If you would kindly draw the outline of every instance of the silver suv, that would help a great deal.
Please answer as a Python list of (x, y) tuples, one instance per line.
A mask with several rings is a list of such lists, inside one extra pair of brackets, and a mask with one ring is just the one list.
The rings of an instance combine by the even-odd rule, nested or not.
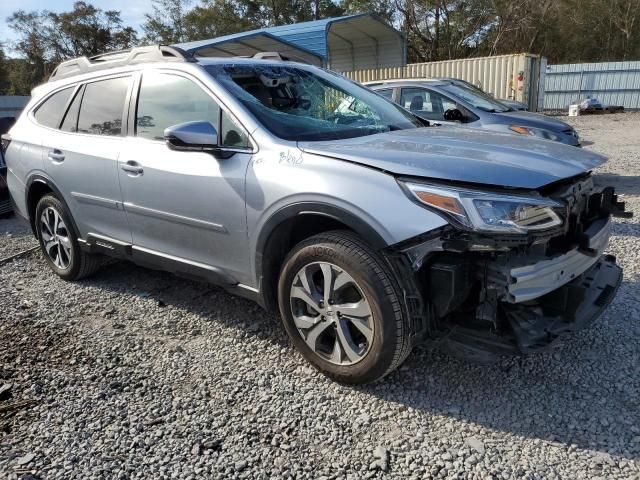
[(613, 297), (622, 277), (613, 257), (603, 254), (611, 231), (610, 215), (626, 213), (610, 187), (595, 186), (590, 170), (606, 161), (603, 156), (553, 142), (466, 128), (434, 128), (387, 99), (332, 72), (298, 63), (237, 58), (195, 59), (177, 48), (146, 47), (89, 59), (83, 57), (60, 64), (48, 83), (35, 89), (30, 103), (3, 142), (8, 166), (8, 184), (17, 212), (29, 220), (51, 269), (63, 279), (77, 280), (95, 272), (105, 254), (214, 283), (279, 312), (294, 346), (317, 368), (338, 381), (357, 383), (377, 380), (400, 366), (417, 342), (432, 342), (450, 353), (480, 361), (546, 349), (562, 334), (582, 328), (596, 319)]

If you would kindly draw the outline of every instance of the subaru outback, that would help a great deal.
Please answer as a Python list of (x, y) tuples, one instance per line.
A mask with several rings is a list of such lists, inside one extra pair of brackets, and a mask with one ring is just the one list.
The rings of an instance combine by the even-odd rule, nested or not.
[(95, 272), (105, 255), (215, 283), (279, 313), (294, 346), (315, 367), (337, 381), (360, 383), (377, 380), (396, 369), (420, 341), (467, 359), (487, 362), (505, 355), (540, 351), (557, 345), (557, 338), (591, 324), (612, 300), (622, 278), (614, 257), (604, 254), (610, 234), (612, 215), (627, 215), (611, 187), (599, 185), (590, 172), (605, 161), (604, 156), (544, 140), (464, 128), (438, 129), (376, 93), (332, 72), (299, 63), (249, 58), (196, 58), (177, 48), (158, 46), (63, 62), (46, 83), (34, 89), (31, 101), (2, 143), (8, 167), (8, 184), (17, 212), (29, 221), (51, 270), (65, 280), (77, 280)]

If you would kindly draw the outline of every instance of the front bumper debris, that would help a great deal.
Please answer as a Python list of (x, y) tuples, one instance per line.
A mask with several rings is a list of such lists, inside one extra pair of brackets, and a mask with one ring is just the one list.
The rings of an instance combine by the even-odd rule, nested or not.
[(613, 188), (595, 185), (592, 176), (588, 176), (548, 187), (542, 194), (561, 203), (557, 213), (565, 219), (562, 226), (542, 232), (531, 232), (526, 235), (492, 235), (462, 230), (448, 226), (395, 245), (386, 252), (389, 260), (395, 258), (393, 263), (395, 276), (404, 294), (411, 331), (417, 341), (425, 340), (456, 356), (479, 362), (493, 362), (503, 355), (522, 354), (541, 351), (552, 347), (563, 334), (585, 328), (598, 318), (614, 297), (622, 278), (622, 273), (613, 256), (604, 255), (612, 229), (611, 217), (628, 217), (632, 215), (618, 199)]
[(506, 318), (511, 328), (509, 333), (496, 334), (485, 326), (461, 323), (454, 326), (440, 341), (441, 348), (452, 355), (481, 362), (493, 362), (503, 355), (525, 354), (543, 351), (552, 348), (561, 335), (583, 329), (592, 324), (603, 312), (615, 296), (622, 279), (622, 269), (616, 265), (614, 256), (604, 256), (597, 259), (594, 265), (572, 281), (536, 300), (535, 305), (523, 304), (503, 304)]
[(587, 239), (586, 244), (557, 257), (537, 262), (533, 264), (513, 268), (507, 273), (509, 284), (507, 288), (508, 293), (506, 300), (512, 303), (519, 303), (538, 298), (560, 287), (580, 275), (591, 267), (597, 262), (607, 246), (611, 231), (611, 219), (604, 219), (600, 222), (595, 222), (585, 234)]

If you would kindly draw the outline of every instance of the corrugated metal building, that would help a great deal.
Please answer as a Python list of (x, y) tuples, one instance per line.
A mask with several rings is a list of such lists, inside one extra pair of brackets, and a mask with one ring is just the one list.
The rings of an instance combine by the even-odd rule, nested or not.
[(605, 105), (620, 105), (629, 110), (640, 110), (640, 61), (628, 61), (626, 62), (615, 62), (551, 65), (547, 67), (546, 72), (544, 108), (552, 110), (566, 110), (570, 104), (577, 103), (588, 96), (597, 98)]
[(360, 14), (260, 29), (212, 39), (185, 43), (176, 45), (198, 56), (248, 56), (267, 51), (278, 51), (285, 55), (301, 58), (313, 64), (325, 66), (336, 71), (342, 71), (405, 66), (406, 62), (406, 44), (403, 34), (395, 29), (373, 14)]

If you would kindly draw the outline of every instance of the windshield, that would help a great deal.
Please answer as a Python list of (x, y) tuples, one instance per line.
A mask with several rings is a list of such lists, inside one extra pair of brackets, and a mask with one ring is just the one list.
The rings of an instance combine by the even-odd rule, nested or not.
[(233, 96), (243, 103), (262, 125), (275, 135), (283, 139), (297, 141), (331, 140), (369, 135), (388, 131), (421, 127), (425, 125), (410, 113), (383, 97), (336, 74), (320, 70), (311, 71), (297, 66), (287, 65), (232, 64), (228, 65), (211, 65), (206, 68)]
[(510, 110), (510, 108), (498, 101), (492, 98), (483, 92), (479, 92), (475, 89), (452, 83), (441, 86), (442, 89), (478, 109), (489, 112), (506, 112)]

